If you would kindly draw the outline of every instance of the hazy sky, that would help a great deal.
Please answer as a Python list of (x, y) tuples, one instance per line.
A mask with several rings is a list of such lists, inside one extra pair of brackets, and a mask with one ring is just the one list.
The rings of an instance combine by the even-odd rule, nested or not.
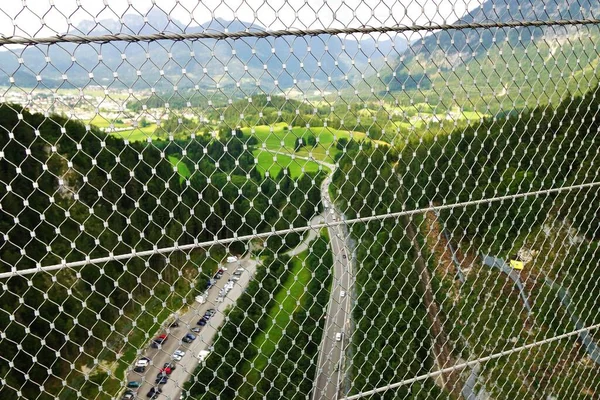
[(162, 10), (173, 18), (192, 25), (200, 24), (216, 17), (227, 19), (239, 18), (244, 21), (257, 23), (270, 29), (340, 27), (374, 26), (436, 22), (452, 22), (480, 4), (484, 0), (223, 0), (2, 0), (0, 4), (0, 33), (4, 35), (37, 36), (47, 36), (66, 32), (70, 25), (76, 25), (83, 20), (117, 19), (126, 13), (144, 15), (152, 8)]

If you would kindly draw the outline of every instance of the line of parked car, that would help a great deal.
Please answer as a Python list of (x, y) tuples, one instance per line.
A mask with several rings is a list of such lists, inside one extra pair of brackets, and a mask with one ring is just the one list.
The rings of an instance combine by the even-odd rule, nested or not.
[[(155, 384), (146, 395), (147, 398), (156, 399), (162, 392), (161, 386), (168, 382), (169, 377), (176, 368), (175, 363), (167, 362), (162, 367), (156, 377), (154, 382)], [(182, 338), (182, 342), (187, 343), (192, 343), (197, 337), (197, 335), (201, 330), (217, 312), (213, 307), (205, 312), (203, 316), (191, 330)], [(127, 382), (127, 390), (123, 395), (122, 400), (132, 400), (136, 398), (136, 393), (133, 389), (138, 389), (142, 386), (143, 381), (136, 381)], [(245, 269), (239, 268), (234, 272), (232, 277), (218, 295), (222, 298), (232, 288), (235, 282), (239, 280)], [(145, 372), (151, 361), (150, 357), (141, 357), (135, 364), (133, 370), (141, 375)], [(167, 334), (162, 334), (152, 340), (151, 346), (154, 348), (160, 348), (168, 341), (169, 337)], [(221, 267), (207, 285), (207, 290), (215, 284), (217, 279), (221, 279), (225, 270)], [(187, 352), (181, 349), (177, 349), (170, 358), (174, 361), (181, 361)], [(200, 362), (207, 357), (209, 352), (204, 350), (199, 353)], [(175, 327), (180, 326), (176, 321), (169, 327)], [(228, 256), (228, 263), (230, 258), (233, 258)], [(236, 257), (234, 261), (238, 261)]]
[[(162, 389), (159, 386), (167, 383), (169, 377), (176, 368), (175, 364), (167, 361), (160, 370), (155, 379), (155, 384), (146, 395), (147, 398), (155, 399), (162, 393)], [(135, 398), (136, 394), (132, 389), (137, 389), (141, 387), (143, 383), (142, 381), (130, 381), (126, 384), (128, 389), (122, 398), (124, 400), (131, 400)], [(146, 369), (149, 365), (151, 360), (149, 357), (142, 357), (135, 363), (134, 371), (140, 373), (144, 373)], [(185, 352), (181, 350), (177, 350), (172, 357), (176, 361), (181, 359), (185, 354)], [(167, 339), (167, 337), (163, 337), (163, 344)]]
[(228, 282), (224, 285), (223, 289), (221, 289), (217, 297), (216, 302), (220, 302), (224, 301), (225, 296), (229, 293), (229, 291), (233, 289), (235, 282), (239, 281), (240, 278), (243, 272), (245, 271), (244, 268), (238, 268), (232, 275)]
[[(156, 399), (162, 392), (160, 386), (166, 384), (168, 381), (169, 377), (176, 368), (175, 364), (167, 361), (159, 371), (154, 382), (155, 384), (146, 395), (147, 398)], [(122, 398), (124, 400), (129, 400), (134, 399), (136, 394), (132, 389), (137, 389), (141, 387), (143, 382), (141, 381), (130, 381), (126, 384), (128, 389)], [(134, 367), (134, 371), (141, 374), (145, 372), (150, 363), (151, 359), (148, 357), (141, 357), (136, 363)], [(160, 348), (163, 344), (167, 342), (169, 338), (167, 334), (161, 334), (152, 341), (152, 347), (156, 348)], [(180, 362), (187, 352), (181, 349), (177, 349), (171, 357), (172, 360)], [(193, 342), (196, 338), (196, 335), (192, 333), (188, 333), (182, 338), (182, 342), (189, 343)]]
[(207, 310), (204, 315), (197, 323), (197, 325), (201, 326), (205, 326), (213, 315), (214, 316), (216, 313), (216, 309), (210, 308), (212, 309)]

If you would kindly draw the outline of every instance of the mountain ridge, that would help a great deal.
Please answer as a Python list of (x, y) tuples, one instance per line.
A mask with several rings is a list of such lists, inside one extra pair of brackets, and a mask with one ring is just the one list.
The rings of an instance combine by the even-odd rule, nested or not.
[[(377, 86), (379, 92), (390, 91), (396, 93), (407, 91), (418, 101), (429, 101), (452, 104), (457, 98), (462, 99), (465, 107), (483, 110), (532, 106), (545, 102), (552, 103), (562, 100), (560, 93), (564, 94), (584, 91), (597, 82), (593, 67), (599, 60), (595, 44), (600, 36), (599, 27), (586, 25), (576, 26), (549, 26), (543, 27), (530, 27), (450, 29), (435, 32), (415, 42), (397, 58), (393, 67), (382, 73), (381, 84), (374, 80), (369, 83)], [(600, 12), (600, 3), (584, 0), (567, 8), (558, 0), (550, 0), (546, 2), (529, 2), (522, 0), (488, 1), (457, 19), (453, 24), (542, 20), (550, 23), (555, 20), (595, 18)]]
[[(318, 35), (307, 37), (249, 38), (218, 40), (210, 39), (178, 41), (163, 40), (147, 43), (143, 42), (135, 43), (118, 42), (103, 44), (77, 44), (67, 43), (51, 46), (32, 46), (0, 52), (0, 64), (4, 67), (0, 74), (0, 84), (9, 85), (11, 76), (17, 86), (32, 87), (40, 82), (47, 87), (84, 87), (92, 84), (137, 89), (153, 87), (162, 90), (199, 86), (205, 88), (227, 87), (261, 87), (265, 90), (298, 86), (340, 87), (360, 78), (360, 72), (384, 63), (389, 54), (395, 55), (406, 48), (407, 41), (398, 35), (388, 35), (388, 40), (377, 40), (370, 36), (353, 39), (330, 35)], [(197, 26), (188, 26), (157, 11), (146, 16), (127, 14), (118, 20), (83, 21), (67, 33), (90, 35), (117, 34), (147, 34), (161, 32), (265, 31), (265, 27), (238, 19), (228, 20), (217, 18)]]
[[(600, 3), (595, 3), (590, 0), (584, 0), (578, 2), (580, 10), (572, 4), (568, 9), (562, 9), (562, 2), (558, 0), (550, 0), (546, 2), (531, 2), (523, 0), (506, 0), (502, 2), (487, 0), (483, 5), (469, 12), (457, 20), (454, 24), (467, 23), (498, 22), (503, 23), (515, 21), (555, 20), (594, 18), (594, 11), (600, 14)], [(445, 45), (450, 58), (458, 52), (466, 54), (481, 53), (493, 46), (508, 41), (515, 46), (529, 39), (536, 39), (556, 29), (549, 27), (516, 27), (509, 30), (518, 34), (505, 34), (506, 28), (495, 28), (483, 30), (479, 29), (465, 29), (460, 31), (461, 35), (451, 34), (449, 29), (426, 37), (423, 41), (415, 43), (413, 52), (435, 56)], [(463, 48), (470, 48), (474, 42), (475, 51), (462, 52)], [(524, 4), (530, 7), (527, 11), (523, 11)], [(567, 32), (569, 28), (558, 28)], [(484, 34), (479, 34), (482, 30)], [(454, 63), (449, 63), (451, 67)]]

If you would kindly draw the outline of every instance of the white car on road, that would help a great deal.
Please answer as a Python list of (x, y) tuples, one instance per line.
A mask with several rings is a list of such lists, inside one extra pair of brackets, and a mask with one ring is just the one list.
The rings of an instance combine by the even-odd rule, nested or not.
[(337, 332), (335, 338), (337, 342), (338, 340), (338, 342), (342, 340), (342, 334), (341, 332)]
[(341, 290), (340, 292), (340, 296), (341, 298), (345, 297), (346, 293), (344, 290)]
[(135, 365), (137, 367), (145, 367), (149, 365), (149, 363), (150, 359), (144, 357), (137, 361)]
[(186, 353), (184, 351), (177, 349), (172, 356), (172, 359), (176, 361), (181, 361), (181, 360)]

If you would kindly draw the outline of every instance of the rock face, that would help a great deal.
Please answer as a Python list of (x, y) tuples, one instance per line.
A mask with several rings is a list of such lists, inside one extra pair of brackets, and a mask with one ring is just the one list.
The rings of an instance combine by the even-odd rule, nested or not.
[(518, 259), (525, 263), (531, 262), (533, 259), (538, 253), (538, 251), (531, 249), (526, 248), (522, 248), (518, 250), (517, 255)]

